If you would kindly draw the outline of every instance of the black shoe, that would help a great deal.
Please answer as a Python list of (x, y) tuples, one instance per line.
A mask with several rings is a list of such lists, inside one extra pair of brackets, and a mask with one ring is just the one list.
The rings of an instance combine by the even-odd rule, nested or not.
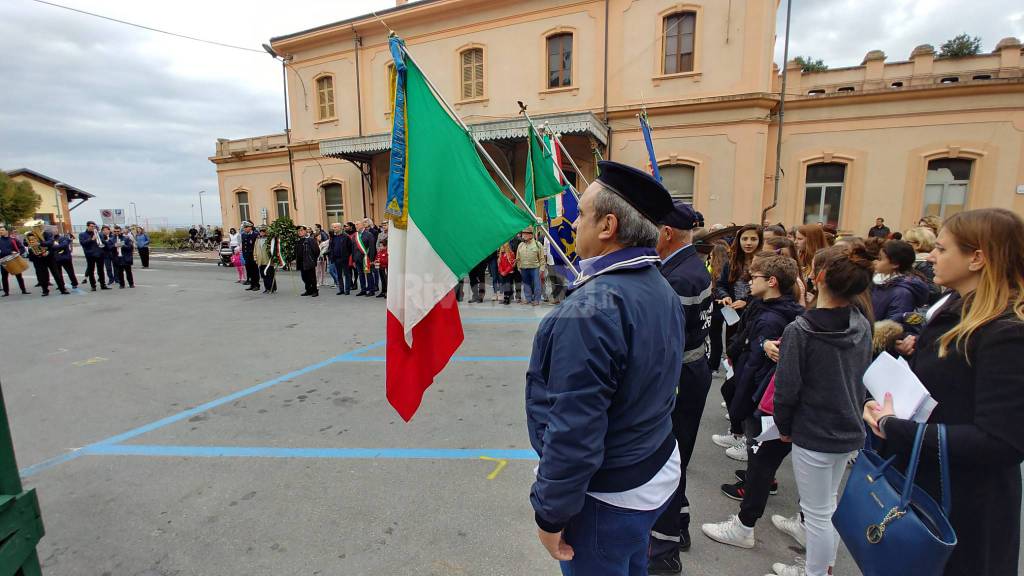
[(98, 291), (97, 290), (97, 289), (95, 285), (94, 285), (90, 287), (92, 292)]
[(27, 290), (23, 290), (20, 292), (24, 295), (30, 295), (31, 293), (31, 292)]
[(682, 573), (682, 566), (677, 552), (666, 556), (650, 559), (648, 570), (648, 574), (653, 575), (673, 575)]
[(337, 290), (336, 295), (342, 295), (347, 294), (343, 291), (338, 291)]
[(374, 291), (368, 291), (363, 295), (366, 297), (372, 297), (377, 293)]
[(124, 289), (126, 285), (120, 284), (118, 286), (119, 289)]
[(267, 289), (265, 289), (261, 292), (264, 294), (268, 294), (270, 291)]
[(251, 287), (246, 290), (253, 291), (258, 291), (261, 290), (257, 287)]
[(102, 287), (101, 285), (101, 290), (108, 290), (112, 289), (105, 285), (103, 285)]
[(384, 291), (376, 296), (376, 298), (386, 298), (387, 295)]
[[(746, 469), (739, 469), (735, 471), (735, 476), (739, 482), (746, 482)], [(778, 484), (777, 480), (773, 480), (770, 490), (769, 495), (778, 495)]]
[(309, 296), (311, 293), (307, 291), (302, 293), (301, 292), (300, 296)]
[(59, 292), (63, 295), (70, 295), (70, 293), (67, 289), (63, 289)]
[(692, 542), (688, 530), (683, 530), (680, 536), (679, 551), (689, 551)]
[(319, 293), (320, 292), (314, 292), (309, 295), (312, 297), (318, 297)]
[(9, 293), (4, 293), (1, 297), (8, 297), (9, 295)]
[(77, 290), (79, 287), (79, 285), (77, 284), (73, 284), (72, 287), (73, 290)]
[(49, 293), (48, 291), (44, 291), (41, 295), (42, 297), (46, 297), (50, 294)]

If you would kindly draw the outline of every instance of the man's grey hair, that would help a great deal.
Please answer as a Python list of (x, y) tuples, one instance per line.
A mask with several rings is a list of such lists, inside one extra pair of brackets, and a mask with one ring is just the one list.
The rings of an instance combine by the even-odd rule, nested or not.
[(659, 232), (658, 227), (618, 194), (599, 182), (599, 188), (594, 200), (594, 210), (596, 219), (608, 214), (613, 214), (617, 217), (618, 225), (616, 241), (625, 247), (654, 247), (657, 243)]

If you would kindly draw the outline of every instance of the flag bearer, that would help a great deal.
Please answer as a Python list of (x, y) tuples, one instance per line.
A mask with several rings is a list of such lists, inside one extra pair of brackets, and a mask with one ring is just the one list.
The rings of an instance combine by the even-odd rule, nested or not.
[(682, 570), (678, 551), (689, 549), (689, 502), (686, 496), (686, 469), (692, 454), (712, 377), (707, 358), (707, 342), (713, 305), (711, 277), (704, 262), (692, 244), (692, 229), (702, 226), (702, 217), (687, 204), (675, 200), (673, 209), (662, 221), (656, 250), (662, 259), (661, 272), (675, 291), (683, 307), (685, 323), (685, 348), (674, 410), (672, 415), (673, 429), (679, 448), (682, 472), (679, 487), (669, 506), (656, 522), (651, 534), (650, 574), (676, 574)]
[(531, 493), (539, 539), (566, 575), (647, 576), (649, 530), (679, 487), (680, 454), (672, 428), (672, 413), (684, 350), (683, 314), (678, 297), (657, 269), (660, 259), (655, 251), (659, 222), (673, 207), (667, 190), (648, 174), (618, 163), (600, 162), (601, 176), (583, 193), (575, 226), (582, 271), (566, 300), (543, 320), (535, 338), (526, 384), (526, 404), (530, 442), (541, 458)]

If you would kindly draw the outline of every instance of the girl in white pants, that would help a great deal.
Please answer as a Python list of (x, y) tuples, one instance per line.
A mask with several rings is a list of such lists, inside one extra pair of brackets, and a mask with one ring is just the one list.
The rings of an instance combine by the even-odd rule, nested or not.
[(786, 328), (782, 336), (776, 382), (774, 418), (783, 441), (793, 442), (792, 459), (806, 531), (806, 567), (774, 564), (774, 573), (779, 576), (825, 576), (832, 573), (840, 540), (830, 521), (837, 506), (837, 492), (849, 457), (864, 444), (865, 433), (861, 418), (865, 391), (862, 378), (871, 361), (871, 326), (865, 312), (854, 305), (871, 285), (872, 264), (863, 247), (836, 246), (819, 251), (813, 260), (814, 284), (818, 289), (815, 309), (809, 310)]

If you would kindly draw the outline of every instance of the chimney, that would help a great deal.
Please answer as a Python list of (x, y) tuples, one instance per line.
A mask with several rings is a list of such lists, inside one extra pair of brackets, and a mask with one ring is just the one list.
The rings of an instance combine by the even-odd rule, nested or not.
[(862, 64), (865, 68), (865, 78), (864, 89), (866, 90), (882, 88), (883, 83), (882, 81), (884, 73), (884, 63), (886, 56), (884, 52), (880, 50), (871, 50), (864, 57)]
[(993, 53), (1000, 55), (1000, 63), (999, 78), (1005, 78), (1019, 77), (1022, 75), (1021, 66), (1022, 61), (1021, 54), (1021, 41), (1014, 37), (1008, 37), (1003, 39), (998, 43)]
[(931, 84), (931, 77), (935, 55), (934, 47), (928, 44), (923, 44), (914, 48), (910, 58), (913, 63), (912, 81), (912, 85), (916, 85)]

